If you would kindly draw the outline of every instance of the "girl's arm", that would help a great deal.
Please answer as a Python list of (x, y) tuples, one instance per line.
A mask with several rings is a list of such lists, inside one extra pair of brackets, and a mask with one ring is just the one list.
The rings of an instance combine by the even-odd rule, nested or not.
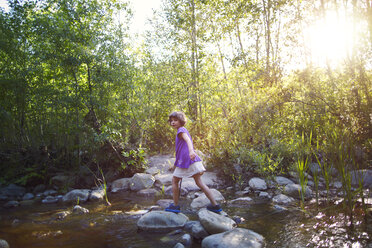
[(191, 140), (187, 134), (183, 132), (182, 134), (182, 138), (184, 139), (187, 144), (189, 151), (189, 155), (191, 160), (194, 160), (196, 158), (196, 154), (194, 150), (193, 149), (192, 141)]

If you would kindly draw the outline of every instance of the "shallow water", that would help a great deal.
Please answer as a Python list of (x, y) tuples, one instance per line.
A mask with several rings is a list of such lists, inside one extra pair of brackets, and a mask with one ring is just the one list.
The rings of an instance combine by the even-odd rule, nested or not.
[[(7, 240), (11, 248), (20, 247), (66, 247), (73, 248), (90, 247), (108, 247), (112, 248), (127, 247), (137, 248), (154, 247), (160, 247), (165, 248), (174, 246), (177, 239), (182, 234), (158, 234), (139, 232), (135, 226), (139, 216), (126, 215), (125, 211), (138, 210), (148, 208), (156, 203), (157, 198), (142, 198), (130, 193), (121, 193), (108, 196), (112, 204), (109, 208), (102, 203), (80, 204), (91, 211), (86, 215), (70, 215), (62, 220), (55, 220), (55, 213), (63, 211), (72, 211), (72, 206), (57, 204), (37, 204), (10, 209), (0, 209), (0, 238)], [(250, 229), (264, 236), (266, 241), (266, 247), (371, 247), (372, 222), (367, 223), (361, 214), (356, 214), (352, 228), (346, 216), (336, 208), (323, 212), (317, 212), (314, 205), (307, 206), (307, 215), (297, 207), (287, 210), (278, 209), (268, 203), (262, 202), (257, 202), (243, 208), (227, 207), (223, 206), (225, 211), (231, 216), (240, 216), (246, 220), (239, 227)], [(182, 211), (192, 219), (197, 219), (196, 213), (187, 207), (191, 202), (182, 198)], [(201, 245), (194, 243), (192, 247), (197, 248)]]

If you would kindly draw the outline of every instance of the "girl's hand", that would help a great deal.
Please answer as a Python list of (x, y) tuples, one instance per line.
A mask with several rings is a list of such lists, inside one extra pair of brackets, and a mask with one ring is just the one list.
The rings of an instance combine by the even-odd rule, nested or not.
[(192, 150), (189, 154), (191, 160), (194, 160), (196, 157), (196, 153), (193, 151)]

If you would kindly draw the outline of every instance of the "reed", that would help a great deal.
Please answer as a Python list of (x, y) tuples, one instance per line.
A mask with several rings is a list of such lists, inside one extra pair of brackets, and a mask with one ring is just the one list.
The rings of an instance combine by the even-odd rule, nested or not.
[(353, 225), (353, 212), (356, 202), (356, 195), (358, 194), (358, 190), (353, 192), (351, 181), (351, 175), (350, 171), (349, 166), (355, 164), (352, 154), (351, 144), (349, 139), (344, 135), (340, 135), (334, 130), (332, 137), (333, 144), (332, 145), (332, 155), (333, 153), (332, 159), (342, 184), (343, 197), (344, 199), (343, 204), (345, 208), (346, 213), (350, 218), (351, 225)]
[(300, 195), (301, 202), (301, 206), (304, 207), (305, 197), (306, 189), (308, 181), (308, 179), (306, 173), (308, 169), (308, 157), (304, 158), (306, 159), (298, 159), (297, 164), (297, 170), (299, 177), (299, 182), (301, 186), (301, 189), (299, 193)]
[(104, 193), (104, 197), (107, 205), (110, 206), (111, 204), (108, 199), (107, 190), (107, 183), (103, 172), (99, 164), (97, 164), (97, 168), (100, 173), (101, 178), (100, 178), (87, 166), (86, 166), (90, 172), (91, 172), (95, 179), (95, 182), (96, 186), (102, 189), (103, 189)]

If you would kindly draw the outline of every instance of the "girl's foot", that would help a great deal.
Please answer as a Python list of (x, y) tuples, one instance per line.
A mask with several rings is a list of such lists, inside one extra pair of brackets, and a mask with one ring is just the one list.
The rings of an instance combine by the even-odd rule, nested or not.
[(207, 207), (207, 210), (217, 213), (221, 212), (222, 210), (222, 209), (219, 204), (218, 204), (214, 206), (211, 204), (210, 203)]
[(178, 205), (176, 206), (172, 203), (164, 210), (170, 212), (179, 213), (180, 211), (180, 206)]

